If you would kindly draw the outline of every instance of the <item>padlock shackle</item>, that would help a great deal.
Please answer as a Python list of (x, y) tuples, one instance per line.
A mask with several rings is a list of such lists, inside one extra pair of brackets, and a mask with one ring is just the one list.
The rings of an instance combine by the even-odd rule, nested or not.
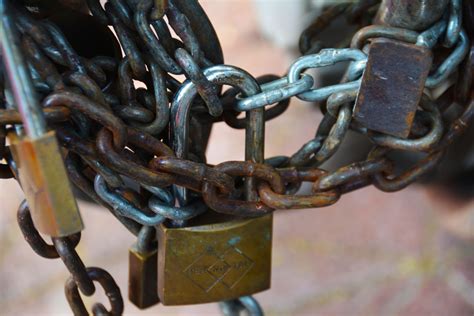
[(19, 41), (20, 37), (17, 33), (16, 25), (12, 20), (12, 15), (6, 12), (12, 9), (8, 7), (7, 0), (0, 0), (0, 13), (1, 25), (0, 32), (2, 57), (14, 101), (21, 115), (24, 128), (29, 139), (38, 139), (46, 133), (46, 124), (43, 113), (40, 108), (29, 72), (20, 49)]
[[(170, 139), (177, 158), (187, 158), (188, 146), (187, 140), (189, 135), (189, 121), (192, 102), (198, 93), (196, 85), (191, 81), (186, 81), (174, 97), (171, 107), (171, 130)], [(243, 91), (246, 96), (256, 94), (261, 90), (256, 80), (247, 72), (237, 67), (226, 65), (218, 65), (207, 68), (204, 73), (208, 80), (216, 84), (226, 84), (237, 87)]]
[[(176, 94), (171, 106), (171, 119), (170, 123), (171, 127), (170, 138), (174, 150), (178, 158), (187, 158), (188, 148), (189, 127), (190, 111), (192, 102), (198, 93), (196, 85), (192, 81), (188, 80)], [(247, 97), (262, 92), (256, 80), (247, 72), (237, 67), (226, 65), (218, 65), (207, 68), (204, 73), (208, 80), (213, 83), (222, 85), (226, 84), (240, 88)], [(263, 108), (250, 111), (247, 113), (261, 113), (257, 115), (252, 114), (250, 119), (253, 123), (248, 125), (246, 133), (246, 159), (256, 162), (263, 162), (263, 137), (264, 125)], [(180, 203), (183, 202), (182, 206), (186, 204), (186, 188), (178, 188), (177, 192)]]

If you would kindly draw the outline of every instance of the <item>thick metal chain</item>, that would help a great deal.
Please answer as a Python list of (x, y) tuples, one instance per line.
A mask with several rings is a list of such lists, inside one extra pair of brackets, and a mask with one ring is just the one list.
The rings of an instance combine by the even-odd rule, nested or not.
[[(92, 17), (63, 7), (64, 11), (84, 21), (75, 28), (91, 24), (109, 40), (108, 50), (96, 52), (86, 41), (75, 43), (67, 36), (64, 18), (55, 16), (48, 19), (13, 0), (8, 16), (21, 33), (21, 49), (28, 64), (17, 67), (27, 67), (49, 128), (54, 129), (66, 153), (65, 161), (70, 180), (91, 199), (104, 206), (136, 236), (143, 226), (154, 226), (168, 220), (182, 223), (208, 210), (240, 216), (258, 216), (280, 209), (311, 208), (332, 205), (344, 194), (372, 184), (384, 191), (396, 191), (404, 188), (434, 168), (450, 144), (465, 130), (473, 115), (472, 81), (474, 62), (474, 52), (461, 22), (460, 1), (452, 0), (451, 11), (430, 27), (419, 32), (394, 27), (370, 25), (378, 5), (378, 0), (331, 6), (301, 35), (300, 48), (304, 55), (291, 64), (285, 76), (265, 76), (257, 78), (237, 67), (223, 64), (222, 50), (213, 27), (197, 1), (109, 0), (103, 8), (99, 0), (86, 0)], [(367, 60), (366, 42), (379, 37), (397, 40), (429, 48), (440, 60), (426, 81), (425, 94), (417, 110), (409, 139), (403, 139), (368, 130), (352, 120), (352, 105), (356, 99)], [(223, 121), (233, 128), (247, 128), (255, 138), (246, 140), (251, 143), (264, 132), (256, 123), (274, 118), (286, 111), (293, 96), (305, 101), (325, 103), (324, 116), (314, 136), (290, 157), (280, 156), (266, 159), (264, 163), (255, 162), (264, 158), (261, 153), (253, 152), (247, 155), (248, 161), (228, 161), (214, 166), (206, 163), (205, 152), (212, 124)], [(93, 295), (95, 280), (103, 286), (113, 306), (109, 313), (101, 304), (94, 305), (93, 314), (122, 314), (123, 304), (118, 287), (106, 272), (97, 268), (86, 268), (74, 251), (79, 236), (52, 239), (54, 246), (45, 244), (29, 219), (27, 205), (23, 203), (18, 214), (23, 233), (35, 252), (47, 258), (61, 258), (73, 276), (66, 284), (67, 298), (75, 314), (88, 314), (78, 294)], [(335, 154), (349, 129), (367, 136), (376, 145), (365, 160), (356, 162), (329, 173), (320, 166)], [(8, 80), (1, 78), (0, 155), (9, 163), (0, 167), (2, 178), (13, 178), (16, 168), (5, 142), (5, 131), (23, 122), (9, 98)], [(319, 35), (335, 18), (342, 15), (361, 27), (351, 38), (335, 48), (325, 49)], [(315, 80), (308, 70), (331, 66), (343, 62), (350, 63), (339, 84), (314, 88)], [(394, 172), (397, 163), (388, 154), (399, 150), (424, 153), (424, 157), (408, 170)], [(224, 311), (230, 315), (241, 305), (259, 315), (260, 309), (250, 297), (222, 304)], [(312, 182), (312, 194), (295, 195), (302, 182)], [(430, 91), (444, 85), (449, 87), (436, 99), (430, 97)], [(444, 115), (449, 108), (456, 108), (457, 117), (448, 119)], [(439, 42), (449, 50), (447, 55), (436, 50)], [(107, 25), (114, 29), (116, 39), (108, 32)], [(244, 179), (252, 179), (252, 185), (243, 186)], [(187, 79), (181, 83), (176, 75), (184, 75)], [(247, 113), (247, 119), (237, 117), (243, 112)], [(224, 85), (232, 87), (222, 93)]]

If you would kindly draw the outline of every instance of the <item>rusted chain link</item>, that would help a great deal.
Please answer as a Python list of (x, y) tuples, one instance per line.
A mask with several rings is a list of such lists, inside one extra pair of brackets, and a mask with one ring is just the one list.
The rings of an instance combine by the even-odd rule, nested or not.
[[(83, 304), (79, 294), (78, 289), (85, 295), (90, 296), (94, 294), (95, 288), (93, 281), (98, 281), (103, 287), (111, 303), (112, 308), (111, 315), (121, 315), (123, 310), (123, 302), (121, 297), (120, 290), (111, 276), (104, 270), (97, 268), (86, 268), (74, 249), (78, 244), (80, 240), (80, 233), (68, 237), (52, 238), (53, 245), (48, 245), (43, 239), (34, 226), (26, 201), (23, 201), (18, 211), (17, 216), (18, 222), (25, 239), (34, 251), (39, 255), (45, 258), (50, 259), (61, 258), (71, 274), (71, 278), (66, 282), (66, 296), (71, 307), (75, 315), (89, 315)], [(94, 307), (94, 313), (106, 311), (102, 304), (96, 304)]]
[[(93, 315), (123, 315), (124, 305), (121, 294), (120, 289), (108, 272), (102, 269), (95, 267), (90, 267), (86, 269), (88, 278), (92, 281), (97, 281), (103, 288), (111, 306), (111, 310), (109, 311), (100, 303), (94, 304), (92, 308)], [(89, 315), (80, 295), (77, 284), (72, 277), (67, 280), (65, 287), (66, 298), (75, 316), (84, 316)], [(91, 294), (86, 296), (93, 295)]]

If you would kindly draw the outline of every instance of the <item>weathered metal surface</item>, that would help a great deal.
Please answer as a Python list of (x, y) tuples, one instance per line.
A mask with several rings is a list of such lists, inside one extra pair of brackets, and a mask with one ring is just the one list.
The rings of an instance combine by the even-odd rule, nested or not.
[(448, 6), (449, 0), (383, 0), (378, 12), (375, 22), (394, 27), (405, 28), (411, 30), (420, 31), (425, 29), (441, 18), (446, 11)]
[[(49, 244), (42, 238), (40, 234), (37, 230), (32, 220), (31, 213), (26, 200), (24, 200), (21, 204), (18, 210), (17, 215), (17, 221), (19, 225), (23, 235), (25, 239), (33, 250), (40, 256), (44, 258), (52, 259), (61, 257), (60, 255), (54, 246)], [(78, 233), (68, 237), (70, 241), (70, 247), (76, 247), (80, 240), (82, 234)]]
[(211, 215), (211, 218), (194, 223), (190, 222), (188, 226), (183, 228), (171, 228), (161, 225), (158, 229), (159, 257), (158, 266), (158, 289), (160, 299), (164, 305), (189, 304), (203, 303), (230, 299), (259, 292), (269, 288), (270, 284), (271, 263), (272, 227), (273, 216), (269, 215), (255, 219), (244, 220), (240, 219)]
[(129, 251), (129, 281), (128, 296), (130, 301), (140, 309), (144, 309), (154, 305), (159, 302), (158, 294), (157, 273), (158, 252), (157, 248), (146, 251), (139, 250), (136, 244)]
[[(100, 284), (104, 291), (111, 307), (108, 311), (103, 304), (99, 303), (94, 304), (93, 309), (93, 315), (123, 315), (124, 305), (121, 295), (120, 289), (110, 274), (101, 268), (94, 267), (90, 267), (86, 269), (87, 274), (91, 281), (95, 281)], [(86, 308), (79, 292), (78, 287), (73, 277), (71, 277), (66, 281), (65, 290), (66, 298), (74, 315), (90, 315)]]
[(363, 77), (353, 114), (354, 119), (363, 126), (371, 130), (404, 138), (408, 137), (417, 106), (421, 98), (424, 84), (427, 78), (432, 62), (431, 51), (425, 48), (397, 41), (383, 40), (375, 40), (370, 46), (369, 58)]
[(28, 139), (19, 140), (14, 133), (9, 133), (9, 139), (12, 144), (12, 153), (18, 169), (19, 177), (22, 188), (28, 201), (35, 226), (40, 232), (54, 237), (67, 236), (76, 233), (82, 230), (84, 226), (73, 194), (70, 186), (62, 159), (59, 147), (56, 140), (55, 134), (52, 130), (42, 137), (38, 138), (33, 141)]

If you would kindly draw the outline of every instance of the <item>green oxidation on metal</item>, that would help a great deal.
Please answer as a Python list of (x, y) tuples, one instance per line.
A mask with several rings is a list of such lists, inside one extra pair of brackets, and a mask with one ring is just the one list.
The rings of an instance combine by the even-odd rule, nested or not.
[(236, 236), (234, 237), (233, 237), (230, 239), (229, 239), (227, 243), (232, 246), (234, 246), (238, 244), (240, 242), (241, 238), (242, 237)]

